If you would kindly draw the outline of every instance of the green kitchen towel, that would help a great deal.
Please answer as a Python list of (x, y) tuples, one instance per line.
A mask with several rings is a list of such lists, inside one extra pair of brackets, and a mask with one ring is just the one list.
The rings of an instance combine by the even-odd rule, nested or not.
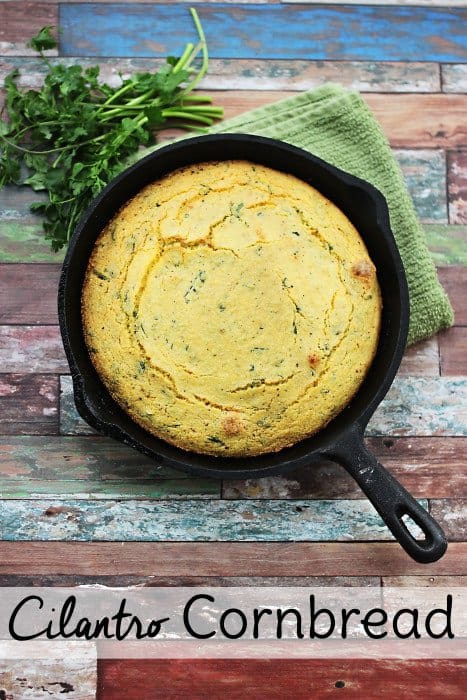
[(427, 338), (453, 323), (453, 311), (446, 294), (438, 280), (436, 270), (427, 247), (425, 236), (419, 222), (400, 170), (380, 126), (359, 94), (328, 83), (321, 87), (245, 113), (215, 125), (209, 132), (236, 132), (256, 134), (282, 140), (309, 151), (339, 168), (372, 183), (385, 197), (388, 204), (392, 229), (403, 261), (408, 282), (411, 309), (408, 344)]

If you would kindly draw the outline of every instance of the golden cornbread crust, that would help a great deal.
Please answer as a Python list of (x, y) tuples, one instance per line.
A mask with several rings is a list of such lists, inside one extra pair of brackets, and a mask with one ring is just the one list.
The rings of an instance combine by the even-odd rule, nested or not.
[(239, 457), (277, 451), (317, 432), (345, 407), (359, 387), (375, 353), (378, 341), (382, 298), (373, 264), (357, 231), (342, 212), (314, 188), (291, 175), (245, 161), (207, 162), (181, 169), (144, 188), (120, 210), (100, 234), (89, 262), (82, 293), (82, 315), (86, 343), (95, 367), (113, 397), (136, 422), (151, 433), (183, 449), (208, 454)]

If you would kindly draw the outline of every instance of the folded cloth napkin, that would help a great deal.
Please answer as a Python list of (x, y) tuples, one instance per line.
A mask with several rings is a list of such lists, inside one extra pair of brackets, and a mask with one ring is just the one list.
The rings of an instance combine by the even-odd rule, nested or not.
[(221, 122), (210, 129), (211, 133), (236, 132), (256, 134), (282, 140), (304, 149), (341, 169), (370, 182), (385, 196), (389, 209), (391, 225), (403, 262), (408, 282), (411, 309), (408, 341), (409, 345), (429, 337), (453, 323), (453, 311), (447, 296), (440, 283), (421, 227), (398, 165), (380, 126), (359, 94), (328, 83), (321, 87), (245, 113)]

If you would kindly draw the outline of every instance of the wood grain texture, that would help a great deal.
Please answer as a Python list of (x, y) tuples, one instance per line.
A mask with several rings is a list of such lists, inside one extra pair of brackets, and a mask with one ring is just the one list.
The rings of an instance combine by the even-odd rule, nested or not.
[[(440, 71), (437, 63), (359, 61), (275, 60), (258, 58), (250, 59), (210, 59), (208, 72), (199, 85), (200, 90), (308, 90), (328, 82), (336, 82), (351, 89), (367, 92), (392, 92), (431, 93), (440, 91)], [(163, 59), (153, 58), (111, 58), (61, 57), (50, 60), (52, 65), (71, 65), (77, 62), (84, 68), (95, 65), (99, 65), (101, 79), (113, 86), (120, 86), (122, 80), (137, 72), (157, 70), (163, 63)], [(0, 62), (0, 85), (10, 70), (16, 69), (20, 71), (19, 85), (30, 88), (37, 88), (43, 83), (46, 67), (38, 58), (4, 57)]]
[(448, 187), (449, 209), (449, 222), (455, 224), (467, 224), (467, 151), (454, 151), (447, 153), (447, 167)]
[(200, 543), (98, 542), (0, 542), (0, 574), (39, 575), (67, 574), (71, 571), (76, 575), (100, 575), (217, 576), (330, 576), (441, 575), (467, 575), (467, 542), (450, 544), (444, 557), (434, 564), (426, 565), (415, 562), (394, 542), (337, 543)]
[(0, 326), (0, 366), (3, 372), (18, 373), (49, 373), (68, 372), (69, 368), (65, 356), (58, 326)]
[(431, 587), (463, 587), (467, 586), (467, 577), (463, 576), (436, 576), (426, 575), (424, 576), (388, 576), (382, 577), (382, 583), (383, 587), (406, 587), (410, 588)]
[(441, 66), (442, 91), (448, 93), (467, 93), (467, 64), (463, 63), (459, 64), (446, 64)]
[(430, 504), (430, 511), (435, 518), (444, 530), (449, 542), (459, 542), (467, 540), (467, 499), (457, 498), (431, 500)]
[(440, 354), (440, 361), (441, 373), (443, 376), (452, 375), (467, 375), (467, 327), (454, 327), (439, 334)]
[(58, 281), (60, 274), (60, 266), (48, 264), (0, 264), (0, 324), (21, 324), (33, 322), (37, 324), (58, 324), (57, 299)]
[(182, 473), (156, 463), (138, 452), (110, 438), (99, 437), (55, 437), (44, 440), (34, 436), (20, 436), (3, 440), (0, 446), (0, 472), (4, 478), (11, 479), (16, 477), (34, 481), (43, 479), (49, 481), (70, 480), (86, 482), (115, 480), (125, 483), (144, 481), (146, 479), (154, 481), (189, 478)]
[(367, 435), (398, 436), (410, 435), (417, 436), (430, 436), (443, 435), (448, 436), (467, 435), (467, 379), (462, 377), (453, 378), (409, 377), (398, 376), (387, 394), (368, 424)]
[(49, 242), (45, 240), (43, 231), (40, 223), (28, 223), (20, 219), (2, 220), (0, 215), (0, 263), (61, 263), (64, 256), (64, 249), (57, 254), (51, 250)]
[[(451, 148), (467, 145), (467, 128), (464, 117), (467, 107), (467, 95), (432, 94), (428, 95), (418, 94), (387, 94), (364, 93), (364, 98), (380, 123), (392, 146), (396, 148)], [(291, 93), (282, 91), (245, 91), (231, 93), (220, 91), (215, 95), (216, 103), (224, 107), (226, 118), (236, 116), (246, 111), (287, 97)]]
[(79, 415), (75, 405), (74, 399), (73, 386), (71, 376), (63, 374), (60, 378), (60, 433), (63, 435), (95, 435), (96, 431)]
[[(137, 541), (178, 542), (255, 542), (391, 540), (392, 536), (368, 500), (237, 500), (233, 501), (215, 500), (114, 501), (110, 500), (55, 500), (46, 498), (41, 500), (0, 500), (0, 536), (2, 540), (29, 541)], [(414, 537), (420, 533), (414, 528)], [(426, 502), (420, 501), (426, 509)]]
[(396, 149), (394, 154), (401, 168), (407, 188), (411, 196), (418, 215), (423, 223), (447, 223), (448, 217), (447, 212), (446, 189), (446, 161), (444, 152), (440, 150), (402, 150)]
[(39, 216), (31, 213), (30, 208), (30, 204), (34, 201), (46, 201), (46, 197), (43, 192), (35, 192), (26, 186), (9, 185), (0, 191), (0, 221), (20, 220), (29, 223), (34, 223), (38, 224), (42, 221)]
[(467, 265), (467, 226), (463, 225), (429, 224), (425, 224), (423, 228), (425, 232), (428, 246), (434, 261), (437, 266), (455, 265)]
[(400, 375), (415, 376), (439, 376), (440, 372), (439, 365), (439, 356), (438, 339), (436, 336), (417, 343), (406, 350), (398, 372)]
[[(142, 499), (220, 496), (218, 480), (190, 478), (183, 473), (164, 467), (111, 439), (96, 437), (51, 437), (46, 440), (34, 436), (4, 438), (0, 447), (0, 490), (3, 498), (77, 498)], [(369, 438), (366, 442), (378, 458), (416, 497), (427, 498), (458, 496), (467, 498), (467, 441), (463, 438)], [(224, 482), (222, 498), (279, 498), (309, 499), (362, 498), (362, 493), (354, 481), (340, 466), (323, 460), (306, 468), (280, 477)]]
[[(450, 497), (453, 493), (467, 498), (467, 440), (462, 438), (384, 438), (369, 438), (365, 441), (381, 463), (415, 496), (429, 498)], [(324, 460), (303, 469), (294, 471), (282, 476), (270, 478), (228, 481), (223, 482), (222, 498), (314, 498), (362, 498), (362, 492), (356, 483), (341, 466)]]
[(20, 434), (39, 435), (52, 435), (58, 433), (58, 377), (49, 375), (31, 374), (26, 375), (18, 374), (0, 374), (0, 414), (2, 418), (0, 424), (0, 435), (16, 435)]
[(31, 436), (15, 437), (3, 440), (0, 449), (0, 492), (3, 499), (15, 498), (85, 499), (153, 499), (216, 498), (220, 497), (220, 484), (217, 480), (196, 478), (159, 465), (136, 452), (112, 440), (104, 438), (42, 438)]
[(63, 659), (28, 659), (0, 661), (0, 696), (6, 700), (41, 700), (45, 697), (49, 700), (61, 700), (65, 697), (69, 700), (92, 700), (96, 697), (97, 677), (97, 668), (96, 651), (88, 646), (86, 650), (78, 653), (76, 645), (63, 643)]
[(438, 269), (439, 278), (447, 293), (453, 306), (455, 317), (455, 326), (463, 326), (467, 325), (467, 305), (465, 301), (467, 298), (467, 268), (464, 266), (454, 266), (450, 267), (442, 267)]
[[(264, 12), (262, 6), (234, 5), (205, 5), (200, 12), (211, 56), (217, 58), (267, 58), (349, 60), (463, 61), (465, 57), (465, 9), (459, 9), (347, 6), (272, 5)], [(171, 4), (145, 5), (132, 4), (108, 5), (88, 3), (80, 5), (69, 4), (61, 6), (60, 23), (62, 30), (60, 49), (64, 56), (146, 56), (172, 54), (175, 46), (183, 46), (194, 39), (192, 21), (185, 7)], [(154, 37), (153, 26), (158, 26), (157, 40)], [(432, 25), (437, 27), (435, 36)]]
[[(303, 577), (291, 576), (278, 577), (234, 576), (221, 577), (217, 576), (140, 576), (136, 575), (116, 576), (106, 576), (99, 575), (87, 576), (70, 574), (66, 575), (18, 575), (0, 574), (0, 587), (37, 586), (63, 587), (85, 585), (116, 587), (172, 587), (176, 586), (187, 587), (207, 586), (212, 587), (309, 587), (381, 587), (381, 580), (380, 576), (307, 576)], [(463, 577), (437, 577), (447, 581), (452, 581), (454, 586), (458, 580), (463, 581)], [(467, 583), (457, 585), (467, 585)]]
[[(43, 2), (26, 2), (22, 0), (14, 0), (0, 3), (0, 50), (3, 55), (36, 55), (34, 51), (26, 46), (28, 39), (32, 37), (45, 25), (58, 25), (58, 7), (54, 4)], [(47, 51), (47, 55), (57, 55), (57, 50)]]
[(287, 697), (302, 700), (333, 698), (342, 693), (345, 697), (369, 700), (404, 698), (424, 700), (429, 697), (441, 700), (461, 698), (467, 681), (467, 662), (448, 660), (397, 661), (389, 660), (275, 660), (112, 660), (99, 660), (99, 679), (97, 699), (102, 700), (119, 700), (124, 696), (126, 700), (145, 700), (191, 698), (222, 698), (226, 700), (238, 700), (249, 697), (259, 700), (282, 700)]

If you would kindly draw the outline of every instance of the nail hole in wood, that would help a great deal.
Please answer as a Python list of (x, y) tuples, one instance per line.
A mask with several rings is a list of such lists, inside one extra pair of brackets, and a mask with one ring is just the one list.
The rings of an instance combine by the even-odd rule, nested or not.
[(338, 688), (344, 688), (345, 686), (345, 682), (341, 680), (339, 680), (335, 682), (335, 687)]

